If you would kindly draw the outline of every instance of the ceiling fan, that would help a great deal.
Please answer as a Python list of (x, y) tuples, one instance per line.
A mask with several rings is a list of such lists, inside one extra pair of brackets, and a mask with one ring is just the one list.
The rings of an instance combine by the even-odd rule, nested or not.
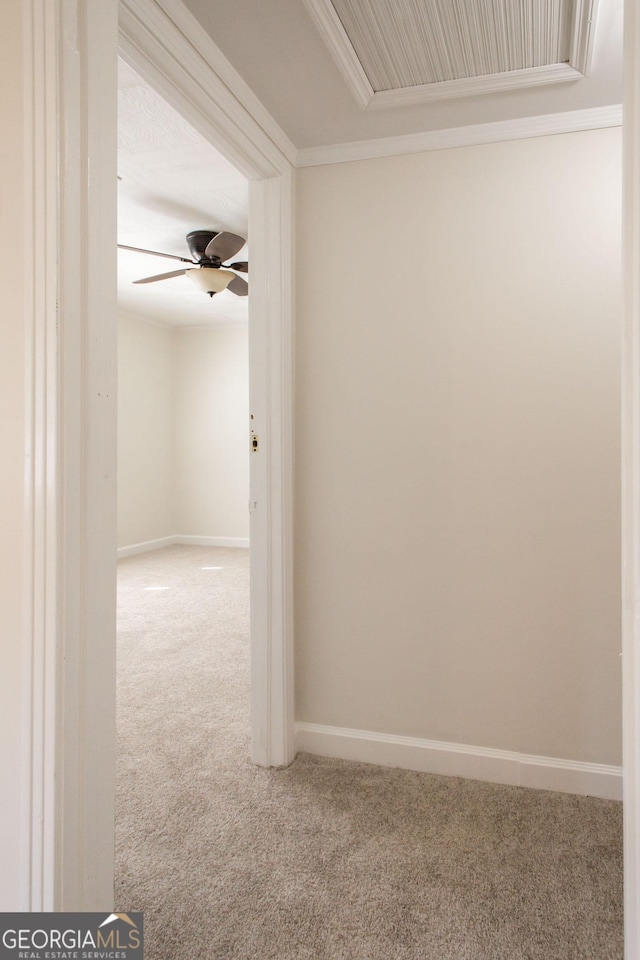
[(215, 293), (227, 289), (238, 296), (248, 296), (248, 283), (233, 271), (248, 273), (248, 264), (245, 260), (227, 264), (223, 263), (235, 255), (245, 244), (245, 239), (232, 233), (201, 230), (195, 230), (187, 234), (186, 242), (192, 258), (187, 258), (165, 253), (119, 244), (118, 248), (178, 260), (195, 266), (148, 277), (133, 282), (137, 284), (148, 283), (183, 275), (188, 276), (199, 289), (213, 297)]

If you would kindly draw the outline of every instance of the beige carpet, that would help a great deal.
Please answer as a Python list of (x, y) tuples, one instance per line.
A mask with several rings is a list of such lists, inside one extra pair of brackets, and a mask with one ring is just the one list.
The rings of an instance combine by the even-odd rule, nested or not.
[(172, 547), (121, 561), (119, 599), (119, 737), (116, 910), (144, 910), (147, 960), (514, 960), (622, 959), (622, 805), (612, 802), (302, 756), (286, 771), (264, 771), (248, 762), (248, 558), (245, 550)]

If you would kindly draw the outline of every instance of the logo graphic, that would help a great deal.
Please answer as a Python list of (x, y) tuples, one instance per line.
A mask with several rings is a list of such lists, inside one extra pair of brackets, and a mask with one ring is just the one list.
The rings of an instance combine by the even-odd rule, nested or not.
[(0, 960), (143, 960), (143, 913), (138, 913), (20, 913), (0, 913)]
[(130, 918), (128, 914), (115, 914), (112, 913), (100, 924), (100, 928), (112, 923), (118, 919), (123, 921), (128, 924), (135, 929), (137, 929), (137, 924)]

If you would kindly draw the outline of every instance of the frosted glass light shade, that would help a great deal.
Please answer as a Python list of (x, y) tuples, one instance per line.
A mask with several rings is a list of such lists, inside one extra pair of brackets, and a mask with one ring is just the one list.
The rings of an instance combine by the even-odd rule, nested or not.
[(199, 289), (206, 293), (212, 294), (220, 292), (225, 289), (235, 276), (233, 272), (222, 269), (207, 267), (187, 269), (185, 273)]

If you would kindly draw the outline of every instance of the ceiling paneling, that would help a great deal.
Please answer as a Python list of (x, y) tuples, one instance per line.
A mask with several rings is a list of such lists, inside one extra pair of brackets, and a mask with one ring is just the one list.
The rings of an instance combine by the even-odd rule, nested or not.
[(553, 64), (569, 61), (571, 28), (575, 4), (570, 0), (332, 0), (333, 5), (369, 81), (375, 92)]

